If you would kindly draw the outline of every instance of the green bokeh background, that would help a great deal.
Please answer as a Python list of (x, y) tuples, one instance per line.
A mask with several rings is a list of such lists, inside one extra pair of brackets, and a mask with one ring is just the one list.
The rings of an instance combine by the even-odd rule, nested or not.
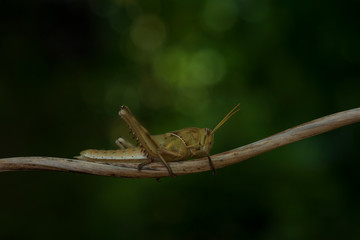
[[(360, 106), (360, 35), (359, 2), (347, 0), (307, 1), (225, 0), (183, 1), (138, 1), (134, 0), (38, 1), (0, 1), (0, 104), (1, 114), (0, 137), (0, 157), (25, 156), (44, 156), (71, 157), (88, 148), (115, 149), (114, 140), (121, 135), (128, 138), (127, 128), (117, 115), (120, 106), (126, 104), (151, 133), (156, 134), (192, 126), (213, 128), (234, 105), (241, 102), (241, 111), (217, 132), (212, 153), (222, 152), (263, 138), (285, 129), (325, 115)], [(359, 145), (360, 129), (358, 124), (340, 129), (283, 147), (238, 164), (218, 170), (215, 178), (210, 172), (164, 179), (159, 183), (152, 179), (125, 179), (56, 172), (8, 172), (0, 174), (0, 239), (32, 237), (38, 239), (80, 239), (84, 238), (151, 239), (360, 239)]]

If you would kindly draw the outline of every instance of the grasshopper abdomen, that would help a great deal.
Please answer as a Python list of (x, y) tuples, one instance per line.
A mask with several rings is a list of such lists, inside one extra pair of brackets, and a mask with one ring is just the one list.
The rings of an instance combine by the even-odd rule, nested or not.
[(146, 159), (146, 157), (142, 151), (140, 150), (142, 149), (135, 147), (137, 148), (133, 148), (114, 150), (101, 150), (91, 149), (85, 150), (81, 152), (79, 157), (77, 157), (78, 159), (87, 160), (123, 160), (127, 162), (129, 162), (129, 160), (133, 161), (138, 160), (142, 160)]

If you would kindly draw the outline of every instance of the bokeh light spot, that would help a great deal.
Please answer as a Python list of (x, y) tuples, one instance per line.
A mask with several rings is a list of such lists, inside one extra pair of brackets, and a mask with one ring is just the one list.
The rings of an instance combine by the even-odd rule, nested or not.
[(226, 71), (225, 61), (223, 57), (217, 51), (210, 49), (203, 49), (205, 50), (200, 50), (193, 55), (190, 59), (187, 70), (188, 74), (187, 78), (184, 82), (184, 84), (209, 85), (216, 83), (220, 81), (224, 75)]
[(152, 15), (145, 15), (147, 16), (142, 16), (136, 19), (131, 29), (130, 35), (133, 42), (137, 47), (145, 51), (153, 51), (160, 47), (163, 43), (166, 37), (166, 29), (164, 24), (161, 19), (156, 16)]
[(221, 81), (226, 72), (226, 65), (225, 60), (221, 54), (212, 49), (203, 49), (199, 50), (194, 53), (191, 53), (179, 48), (173, 48), (165, 51), (157, 56), (154, 61), (154, 67), (155, 75), (162, 81), (170, 85), (181, 87), (194, 87), (211, 85)]
[(154, 72), (157, 78), (158, 78), (163, 82), (169, 85), (175, 84), (181, 81), (181, 79), (186, 78), (186, 74), (185, 71), (188, 59), (188, 54), (184, 49), (176, 47), (166, 49), (160, 53), (155, 56), (153, 63)]

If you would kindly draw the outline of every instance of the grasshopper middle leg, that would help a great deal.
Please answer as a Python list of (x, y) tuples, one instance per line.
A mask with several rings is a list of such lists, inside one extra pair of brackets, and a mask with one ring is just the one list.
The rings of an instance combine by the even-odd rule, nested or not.
[(129, 142), (123, 138), (121, 137), (120, 137), (115, 141), (116, 145), (118, 145), (120, 149), (132, 148), (136, 146), (133, 145)]

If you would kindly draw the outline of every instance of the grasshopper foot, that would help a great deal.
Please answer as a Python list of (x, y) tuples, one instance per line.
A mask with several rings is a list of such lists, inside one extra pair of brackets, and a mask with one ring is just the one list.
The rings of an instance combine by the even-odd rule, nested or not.
[(152, 161), (151, 159), (148, 159), (138, 165), (138, 167), (137, 167), (139, 171), (145, 166), (153, 162)]
[(211, 159), (209, 155), (207, 157), (209, 161), (210, 168), (212, 169), (212, 174), (215, 175), (216, 175), (216, 168), (215, 168)]
[(177, 175), (173, 173), (171, 169), (168, 169), (169, 174), (170, 176), (175, 178), (176, 176), (177, 178)]
[[(147, 159), (149, 160), (146, 160), (138, 165), (138, 167), (137, 167), (140, 172), (142, 168), (147, 165), (153, 162), (154, 161)], [(166, 169), (168, 170), (170, 176), (172, 177), (176, 177), (176, 176), (173, 172), (171, 168), (170, 167)], [(165, 166), (168, 167), (167, 163)]]

